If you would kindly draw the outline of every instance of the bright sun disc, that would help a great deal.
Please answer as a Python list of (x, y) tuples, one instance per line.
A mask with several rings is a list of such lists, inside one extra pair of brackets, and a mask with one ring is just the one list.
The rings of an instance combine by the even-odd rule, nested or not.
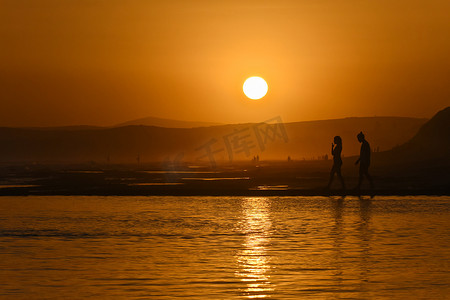
[(266, 82), (263, 78), (255, 76), (249, 78), (244, 82), (243, 89), (244, 94), (249, 98), (255, 100), (260, 99), (265, 96), (268, 90), (268, 86)]

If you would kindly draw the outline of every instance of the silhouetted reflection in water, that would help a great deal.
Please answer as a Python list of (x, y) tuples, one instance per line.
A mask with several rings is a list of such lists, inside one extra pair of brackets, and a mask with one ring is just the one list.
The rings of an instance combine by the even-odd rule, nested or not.
[(246, 283), (247, 287), (243, 292), (243, 295), (249, 298), (262, 298), (267, 297), (275, 290), (270, 280), (270, 256), (267, 249), (270, 243), (270, 232), (272, 224), (270, 218), (270, 200), (267, 198), (244, 198), (242, 204), (242, 219), (239, 225), (239, 229), (245, 236), (242, 247), (237, 256), (237, 260), (239, 267), (235, 274), (240, 278), (242, 282)]
[(370, 228), (371, 218), (371, 200), (369, 199), (359, 198), (360, 210), (360, 222), (358, 227), (360, 246), (360, 289), (364, 296), (369, 296), (363, 294), (367, 289), (368, 282), (371, 276), (370, 272), (372, 267), (370, 259), (371, 255), (371, 241), (372, 233)]
[(334, 277), (336, 286), (342, 286), (343, 277), (342, 279), (343, 272), (342, 263), (341, 264), (343, 254), (342, 247), (344, 235), (343, 234), (343, 217), (344, 201), (344, 197), (334, 200), (333, 203), (334, 225), (331, 231), (331, 239), (333, 239), (334, 258), (335, 264), (335, 268)]
[[(332, 264), (334, 281), (336, 292), (342, 293), (347, 291), (356, 292), (363, 298), (370, 297), (369, 290), (370, 271), (372, 267), (370, 259), (371, 255), (371, 239), (372, 233), (370, 228), (371, 216), (371, 200), (359, 198), (359, 218), (355, 218), (354, 222), (355, 226), (355, 233), (349, 232), (344, 221), (345, 210), (346, 211), (344, 198), (332, 199), (332, 215), (334, 219), (334, 224), (331, 229), (330, 233), (330, 237), (333, 241), (333, 250), (334, 252)], [(354, 266), (354, 274), (349, 273), (347, 261), (350, 256), (357, 262)], [(349, 289), (348, 282), (354, 282), (356, 286)], [(354, 247), (349, 247), (348, 242), (354, 241)]]

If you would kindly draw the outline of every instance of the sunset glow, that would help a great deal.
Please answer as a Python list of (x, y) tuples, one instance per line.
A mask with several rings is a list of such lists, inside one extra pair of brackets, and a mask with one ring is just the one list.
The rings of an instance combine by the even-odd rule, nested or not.
[(260, 99), (266, 95), (268, 90), (268, 86), (266, 82), (263, 78), (255, 76), (247, 79), (244, 83), (243, 87), (243, 91), (246, 96), (251, 99), (256, 100)]
[(410, 1), (298, 0), (219, 1), (153, 0), (118, 1), (0, 0), (0, 210), (1, 252), (0, 299), (46, 299), (214, 299), (445, 299), (450, 292), (450, 184), (450, 43), (449, 0)]

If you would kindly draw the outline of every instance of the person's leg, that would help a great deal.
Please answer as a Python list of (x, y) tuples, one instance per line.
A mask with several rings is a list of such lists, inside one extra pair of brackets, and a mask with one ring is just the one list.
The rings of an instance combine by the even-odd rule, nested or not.
[(331, 168), (329, 182), (327, 186), (327, 188), (330, 188), (334, 178), (334, 175), (336, 171), (335, 165), (333, 165), (332, 170)]
[(340, 182), (341, 180), (342, 188), (345, 190), (346, 189), (345, 184), (343, 177), (341, 173), (341, 166), (339, 166), (339, 169), (338, 167), (336, 171), (338, 178), (339, 176)]
[(375, 188), (374, 187), (372, 178), (369, 173), (368, 171), (368, 167), (365, 171), (365, 175), (368, 180), (370, 184), (371, 189)]
[(359, 172), (359, 178), (358, 183), (356, 187), (356, 189), (360, 189), (362, 183), (363, 177), (365, 173), (364, 167), (361, 163), (360, 165)]

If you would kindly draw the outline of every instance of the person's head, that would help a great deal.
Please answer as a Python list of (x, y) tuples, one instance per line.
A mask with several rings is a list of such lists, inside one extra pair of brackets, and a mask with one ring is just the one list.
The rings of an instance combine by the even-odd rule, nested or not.
[(365, 137), (363, 133), (362, 134), (362, 130), (357, 136), (358, 141), (361, 143), (364, 141)]
[(334, 143), (338, 145), (342, 145), (342, 140), (340, 136), (335, 136), (334, 139)]

